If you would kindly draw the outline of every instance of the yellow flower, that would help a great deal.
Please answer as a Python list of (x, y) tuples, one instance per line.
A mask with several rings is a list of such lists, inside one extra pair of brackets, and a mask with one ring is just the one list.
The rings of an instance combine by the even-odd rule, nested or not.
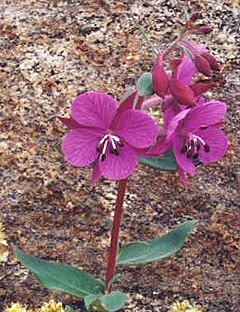
[(62, 303), (60, 302), (56, 303), (54, 300), (50, 300), (48, 303), (44, 302), (40, 309), (36, 310), (36, 312), (64, 312), (64, 310), (62, 306)]
[(27, 310), (27, 308), (19, 303), (12, 303), (10, 307), (5, 309), (4, 312), (29, 312), (31, 311)]
[(168, 312), (203, 312), (202, 310), (198, 309), (198, 308), (191, 305), (188, 300), (184, 300), (183, 302), (175, 301), (177, 302), (173, 303)]

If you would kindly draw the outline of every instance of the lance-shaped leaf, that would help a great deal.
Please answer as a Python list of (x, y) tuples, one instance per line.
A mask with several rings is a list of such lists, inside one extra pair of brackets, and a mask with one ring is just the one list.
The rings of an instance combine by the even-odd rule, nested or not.
[(137, 89), (140, 96), (143, 96), (155, 94), (154, 93), (152, 86), (152, 74), (148, 72), (146, 72), (142, 74), (142, 75), (139, 79), (137, 83)]
[(163, 55), (159, 54), (152, 69), (152, 85), (154, 90), (156, 94), (163, 98), (165, 95), (169, 85), (169, 79), (164, 69), (162, 61), (162, 56)]
[(141, 158), (139, 158), (139, 163), (146, 165), (155, 169), (161, 170), (164, 171), (176, 171), (176, 165), (174, 156), (172, 150), (169, 150), (165, 152), (163, 156), (159, 157)]
[(190, 87), (186, 85), (181, 81), (176, 79), (171, 79), (170, 82), (170, 88), (173, 95), (181, 104), (188, 106), (193, 106), (196, 104), (194, 94)]
[(128, 244), (122, 247), (119, 252), (117, 260), (117, 265), (135, 265), (147, 263), (161, 259), (169, 256), (178, 251), (182, 246), (189, 233), (190, 233), (197, 221), (192, 220), (190, 221), (186, 221), (179, 225), (169, 232), (161, 237), (144, 241), (139, 241)]
[(26, 267), (29, 271), (33, 273), (39, 282), (44, 286), (49, 289), (64, 292), (77, 297), (82, 298), (91, 294), (98, 294), (102, 291), (103, 287), (103, 283), (100, 281), (94, 278), (91, 274), (70, 266), (57, 263), (45, 260), (40, 259), (26, 254), (14, 246), (13, 249), (15, 254), (22, 265)]

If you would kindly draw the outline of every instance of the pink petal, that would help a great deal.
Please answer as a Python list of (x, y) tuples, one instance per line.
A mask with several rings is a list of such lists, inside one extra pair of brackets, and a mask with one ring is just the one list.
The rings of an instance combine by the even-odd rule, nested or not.
[(110, 126), (111, 122), (115, 115), (117, 110), (117, 106), (116, 102), (112, 97), (107, 94), (99, 92), (89, 91), (91, 92), (86, 92), (77, 97), (73, 102), (71, 108), (71, 116), (80, 124), (89, 127), (93, 127), (105, 129)]
[(189, 86), (185, 85), (182, 81), (174, 79), (170, 80), (170, 89), (174, 97), (182, 104), (188, 106), (194, 106), (196, 103), (193, 91), (191, 90)]
[(176, 115), (169, 121), (168, 120), (167, 136), (167, 140), (171, 140), (174, 133), (176, 131), (180, 121), (182, 121), (191, 110), (192, 109), (187, 109), (182, 111)]
[(152, 107), (158, 106), (162, 104), (163, 100), (157, 95), (153, 95), (153, 96), (144, 101), (142, 105), (142, 110), (146, 110)]
[(113, 154), (112, 154), (108, 151), (106, 155), (106, 157), (104, 161), (99, 160), (99, 167), (102, 174), (105, 178), (114, 180), (118, 180), (127, 178), (133, 171), (137, 164), (137, 158), (136, 154), (133, 149), (125, 143), (124, 146), (119, 149), (119, 155), (117, 156)]
[(68, 118), (62, 117), (63, 116), (58, 116), (58, 119), (66, 126), (70, 129), (79, 128), (82, 126), (76, 122), (72, 117)]
[(164, 124), (164, 130), (167, 132), (168, 131), (171, 120), (174, 118), (177, 113), (176, 111), (176, 107), (173, 103), (172, 105), (168, 107), (168, 108), (164, 110), (163, 114)]
[(195, 65), (198, 71), (206, 76), (211, 76), (211, 68), (208, 62), (205, 58), (198, 54), (196, 54), (194, 58)]
[(147, 157), (154, 157), (162, 155), (163, 153), (169, 149), (171, 145), (170, 143), (166, 141), (166, 138), (160, 138), (153, 146), (149, 148), (146, 152), (144, 156)]
[(202, 96), (200, 96), (197, 100), (197, 105), (201, 105), (205, 103), (206, 103), (206, 99)]
[(103, 134), (100, 130), (96, 131), (91, 129), (83, 128), (74, 129), (67, 133), (63, 139), (62, 144), (62, 150), (64, 154), (66, 161), (75, 166), (79, 167), (83, 167), (88, 165), (95, 161), (99, 155), (96, 149), (101, 138)]
[(168, 88), (169, 83), (169, 79), (168, 76), (165, 71), (162, 62), (162, 56), (160, 53), (157, 57), (156, 61), (152, 69), (152, 82), (153, 88), (157, 95), (161, 96), (159, 97), (164, 97)]
[(226, 107), (225, 103), (218, 101), (213, 101), (215, 100), (208, 102), (205, 103), (192, 108), (185, 118), (183, 126), (187, 131), (192, 132), (196, 131), (201, 127), (203, 127), (213, 125), (217, 123), (224, 118), (224, 116), (226, 112)]
[(225, 154), (227, 150), (228, 145), (228, 141), (227, 138), (223, 132), (219, 129), (215, 127), (210, 127), (204, 130), (199, 130), (196, 132), (196, 136), (197, 135), (203, 139), (204, 141), (209, 147), (210, 148), (209, 152), (205, 152), (203, 148), (201, 147), (199, 151), (199, 160), (204, 163), (210, 163), (215, 162), (221, 159)]
[(185, 153), (181, 153), (182, 148), (184, 145), (185, 141), (184, 139), (177, 136), (176, 136), (174, 140), (173, 141), (173, 150), (176, 160), (177, 164), (183, 172), (186, 172), (192, 176), (195, 174), (196, 169), (191, 159), (188, 159)]
[(192, 60), (186, 56), (185, 55), (181, 63), (178, 68), (177, 79), (181, 81), (186, 85), (189, 85), (192, 80), (193, 76), (195, 75), (197, 71), (195, 66)]
[(143, 148), (148, 147), (153, 144), (157, 136), (159, 131), (152, 118), (146, 113), (141, 111), (135, 110), (126, 110), (120, 117), (117, 123), (114, 128), (115, 130), (115, 134), (123, 138), (126, 142), (134, 147), (139, 148)]

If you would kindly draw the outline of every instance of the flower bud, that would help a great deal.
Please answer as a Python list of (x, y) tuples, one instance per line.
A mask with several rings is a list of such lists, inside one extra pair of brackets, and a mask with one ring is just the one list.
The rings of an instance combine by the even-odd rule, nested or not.
[(190, 86), (190, 87), (193, 92), (195, 96), (197, 96), (201, 95), (211, 89), (213, 86), (211, 82), (199, 82), (195, 83), (191, 85)]
[(190, 18), (190, 21), (194, 23), (195, 22), (200, 18), (202, 18), (202, 16), (201, 12), (196, 12), (192, 14)]
[(165, 71), (163, 66), (162, 63), (162, 56), (159, 54), (157, 57), (157, 59), (152, 69), (152, 85), (154, 90), (156, 94), (163, 98), (164, 98), (165, 95), (169, 85), (169, 78)]
[(205, 58), (209, 64), (211, 69), (216, 70), (220, 70), (221, 67), (220, 64), (219, 64), (214, 56), (206, 52), (202, 52), (204, 53), (201, 53), (201, 56)]
[(211, 68), (209, 63), (205, 58), (198, 54), (195, 54), (194, 58), (194, 62), (196, 67), (198, 71), (206, 76), (211, 76)]
[(181, 81), (176, 79), (172, 79), (171, 81), (170, 79), (170, 89), (173, 95), (176, 99), (179, 102), (184, 105), (189, 106), (193, 106), (196, 104), (193, 91), (192, 91), (190, 87), (186, 85)]
[(201, 26), (203, 27), (199, 27), (192, 30), (193, 33), (198, 34), (202, 34), (204, 35), (209, 33), (212, 32), (213, 29), (211, 27), (205, 26)]

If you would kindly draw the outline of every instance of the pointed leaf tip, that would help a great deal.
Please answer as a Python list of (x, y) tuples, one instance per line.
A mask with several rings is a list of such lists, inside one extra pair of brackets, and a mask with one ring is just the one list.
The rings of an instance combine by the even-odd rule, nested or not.
[(139, 158), (139, 163), (143, 164), (158, 170), (167, 171), (173, 172), (176, 171), (176, 165), (174, 156), (172, 150), (168, 150), (162, 156), (158, 157), (151, 157)]
[(195, 219), (190, 221), (186, 221), (176, 227), (172, 230), (166, 234), (162, 236), (157, 238), (144, 241), (139, 241), (128, 244), (122, 247), (119, 252), (117, 262), (118, 265), (134, 265), (143, 264), (158, 260), (166, 257), (171, 255), (179, 250), (182, 246), (184, 242), (188, 235), (196, 224)]
[(68, 265), (65, 265), (50, 261), (45, 260), (35, 257), (26, 254), (14, 246), (13, 245), (13, 250), (18, 259), (21, 263), (24, 266), (31, 272), (32, 272), (40, 283), (47, 288), (58, 291), (64, 292), (77, 297), (82, 298), (90, 294), (97, 294), (101, 292), (103, 288), (103, 286), (101, 282), (94, 278), (91, 274)]

